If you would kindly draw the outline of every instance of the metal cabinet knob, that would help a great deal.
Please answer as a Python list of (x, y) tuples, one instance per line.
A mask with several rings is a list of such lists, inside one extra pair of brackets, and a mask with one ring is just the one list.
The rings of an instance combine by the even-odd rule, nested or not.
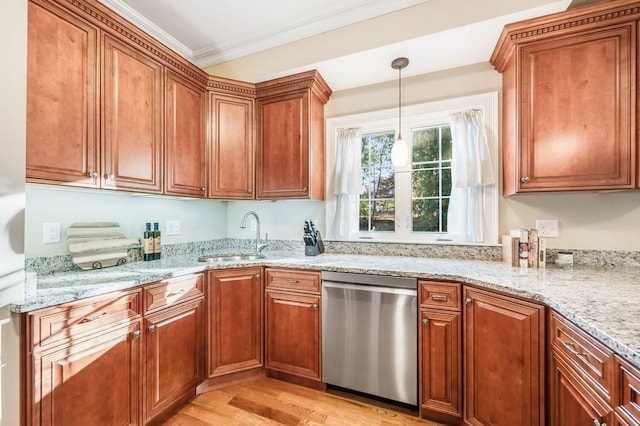
[(206, 191), (206, 187), (202, 186), (204, 187), (202, 187), (199, 189), (203, 192)]
[(95, 184), (97, 183), (98, 173), (94, 171), (90, 173), (89, 174), (89, 175), (92, 179), (93, 184)]
[(468, 297), (465, 299), (465, 303), (468, 304), (470, 304), (472, 301), (472, 299)]
[(260, 274), (255, 274), (255, 278), (256, 280), (260, 280), (261, 276)]
[(524, 176), (520, 178), (521, 182), (522, 183), (528, 183), (530, 179), (528, 176)]
[(304, 192), (308, 192), (308, 188), (307, 187), (303, 187), (302, 190)]
[(110, 173), (106, 175), (106, 178), (111, 181), (114, 181), (115, 179), (115, 177), (113, 173)]
[(425, 318), (423, 319), (422, 320), (423, 324), (426, 325), (429, 323), (429, 319)]
[(317, 310), (318, 309), (318, 305), (319, 304), (315, 303), (312, 305), (313, 309)]
[(151, 324), (148, 328), (148, 332), (151, 333), (155, 332), (156, 326), (155, 324)]
[(134, 339), (139, 339), (141, 334), (141, 331), (139, 330), (137, 330), (132, 333), (133, 340)]
[(253, 191), (250, 187), (248, 190), (247, 188), (247, 193), (251, 194)]

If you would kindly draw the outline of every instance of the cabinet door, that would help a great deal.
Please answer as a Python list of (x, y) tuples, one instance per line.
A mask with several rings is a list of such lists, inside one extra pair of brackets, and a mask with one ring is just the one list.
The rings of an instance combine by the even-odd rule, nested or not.
[(103, 105), (103, 187), (107, 188), (151, 192), (160, 192), (162, 188), (162, 66), (150, 58), (130, 47), (105, 36), (104, 40)]
[(552, 359), (551, 399), (550, 409), (553, 426), (572, 426), (613, 424), (612, 408), (598, 398), (594, 396), (592, 391), (589, 391), (582, 380), (578, 379), (563, 359), (554, 352)]
[(261, 268), (245, 268), (210, 272), (206, 295), (208, 304), (207, 321), (207, 371), (208, 377), (214, 377), (234, 372), (263, 366), (263, 289), (261, 273)]
[(27, 121), (26, 176), (28, 181), (98, 187), (99, 161), (97, 116), (98, 112), (98, 75), (96, 66), (98, 30), (85, 22), (58, 9), (35, 1), (28, 1)]
[(635, 186), (636, 127), (634, 114), (636, 98), (635, 89), (635, 28), (634, 23), (578, 35), (570, 35), (524, 46), (518, 54), (521, 59), (521, 85), (520, 156), (519, 191), (531, 191), (582, 189), (630, 188)]
[(34, 386), (33, 425), (140, 425), (139, 413), (140, 329), (139, 321), (132, 325), (102, 334), (91, 340), (78, 344), (73, 344), (56, 352), (37, 353), (33, 355)]
[(170, 407), (198, 385), (202, 379), (203, 365), (203, 322), (202, 318), (203, 298), (182, 304), (171, 309), (165, 309), (145, 319), (144, 323), (145, 333), (146, 365), (145, 369), (146, 381), (143, 393), (144, 403), (144, 410), (143, 415), (146, 422), (166, 409)]
[(205, 90), (168, 71), (165, 80), (166, 89), (165, 98), (165, 193), (170, 194), (204, 197), (206, 192), (205, 143)]
[(321, 315), (320, 296), (266, 291), (266, 326), (266, 364), (267, 368), (286, 372), (317, 380), (321, 379), (320, 370), (321, 342), (320, 327)]
[(544, 425), (544, 307), (506, 296), (471, 288), (464, 287), (464, 321), (465, 421), (473, 425)]
[(243, 98), (210, 93), (210, 100), (211, 139), (210, 148), (209, 198), (254, 199), (254, 100), (250, 98)]
[(306, 91), (277, 97), (259, 100), (259, 132), (258, 163), (256, 173), (257, 178), (258, 198), (307, 198), (309, 193), (309, 97)]
[(462, 374), (461, 331), (462, 325), (461, 312), (421, 311), (419, 333), (420, 349), (421, 404), (423, 408), (459, 417), (462, 415)]

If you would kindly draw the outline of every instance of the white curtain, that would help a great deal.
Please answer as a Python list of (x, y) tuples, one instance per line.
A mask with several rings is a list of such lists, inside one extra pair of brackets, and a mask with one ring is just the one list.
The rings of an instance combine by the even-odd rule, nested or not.
[(348, 237), (350, 232), (357, 230), (357, 215), (353, 213), (357, 211), (358, 196), (362, 187), (361, 178), (361, 130), (357, 128), (348, 128), (344, 129), (338, 129), (336, 143), (336, 160), (334, 176), (334, 192), (336, 199), (336, 207), (333, 233), (334, 237), (339, 239)]
[(480, 242), (484, 241), (484, 231), (485, 186), (496, 184), (488, 144), (483, 112), (479, 110), (470, 110), (450, 115), (450, 119), (452, 135), (452, 189), (448, 212), (448, 234), (452, 240), (459, 241)]

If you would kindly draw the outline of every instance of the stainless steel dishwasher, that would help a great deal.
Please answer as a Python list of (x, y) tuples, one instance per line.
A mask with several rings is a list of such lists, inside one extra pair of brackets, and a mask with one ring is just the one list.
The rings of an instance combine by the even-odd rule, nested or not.
[(417, 369), (417, 279), (352, 273), (322, 272), (322, 380), (328, 384), (412, 405), (417, 405), (418, 376)]

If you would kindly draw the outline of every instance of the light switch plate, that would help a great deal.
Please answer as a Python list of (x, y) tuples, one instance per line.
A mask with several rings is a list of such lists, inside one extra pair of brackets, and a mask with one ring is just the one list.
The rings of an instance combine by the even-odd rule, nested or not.
[(60, 243), (60, 223), (43, 223), (43, 243), (46, 244), (56, 243)]
[(181, 231), (180, 228), (180, 221), (178, 220), (167, 220), (166, 223), (166, 234), (167, 236), (176, 235), (180, 235)]

